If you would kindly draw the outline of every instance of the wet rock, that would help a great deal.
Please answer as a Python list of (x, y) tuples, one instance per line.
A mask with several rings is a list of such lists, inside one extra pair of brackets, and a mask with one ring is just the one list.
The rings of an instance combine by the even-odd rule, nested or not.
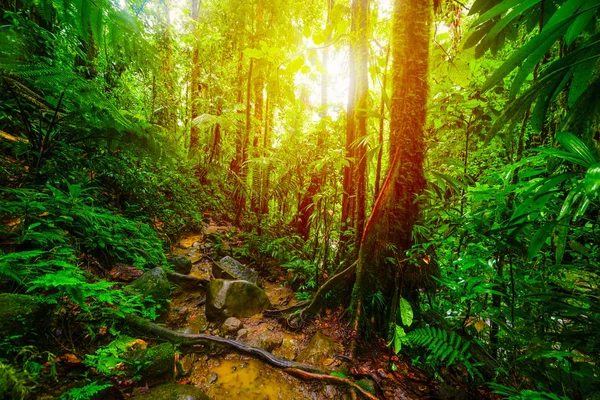
[(326, 368), (331, 367), (331, 361), (335, 355), (341, 353), (344, 347), (340, 344), (335, 342), (330, 338), (321, 332), (317, 332), (312, 338), (309, 343), (300, 353), (297, 358), (297, 361), (308, 363)]
[(204, 333), (208, 328), (208, 322), (206, 316), (204, 312), (200, 312), (191, 319), (186, 327), (182, 331), (183, 333), (190, 334), (195, 334)]
[(135, 350), (129, 355), (128, 360), (139, 368), (138, 373), (144, 378), (158, 377), (162, 375), (173, 371), (175, 352), (173, 345), (169, 343), (163, 343), (147, 349), (139, 349)]
[(166, 259), (172, 265), (175, 272), (186, 275), (189, 274), (192, 268), (192, 262), (188, 258), (181, 256), (171, 256)]
[(216, 262), (213, 268), (213, 275), (219, 279), (231, 279), (244, 280), (256, 284), (258, 283), (258, 273), (255, 271), (245, 266), (238, 261), (231, 257), (227, 256), (222, 258), (219, 262)]
[(218, 379), (218, 374), (214, 372), (213, 372), (209, 375), (208, 382), (210, 384), (211, 384), (215, 383)]
[(286, 360), (294, 360), (298, 354), (299, 350), (299, 343), (298, 339), (294, 336), (288, 334), (284, 334), (281, 346), (273, 351), (273, 355), (279, 358), (282, 358)]
[(201, 390), (193, 386), (172, 383), (158, 386), (140, 395), (134, 396), (135, 399), (144, 400), (209, 400), (209, 397)]
[(171, 285), (168, 280), (166, 272), (161, 267), (156, 267), (143, 275), (128, 285), (128, 288), (133, 290), (143, 295), (148, 296), (158, 303), (164, 303), (170, 294), (171, 290)]
[(194, 366), (194, 364), (198, 359), (198, 355), (193, 353), (192, 354), (188, 354), (182, 357), (178, 363), (177, 367), (178, 373), (182, 376), (186, 376), (190, 374), (193, 370)]
[(0, 293), (0, 322), (0, 337), (5, 338), (16, 335), (25, 335), (28, 333), (33, 333), (38, 323), (44, 320), (44, 310), (42, 306), (33, 296), (18, 294)]
[(234, 317), (230, 317), (225, 320), (225, 321), (222, 326), (221, 330), (226, 334), (234, 333), (241, 329), (243, 326), (242, 322), (238, 319)]
[(272, 351), (282, 346), (283, 340), (283, 334), (280, 332), (276, 332), (266, 331), (254, 339), (253, 344), (255, 347), (259, 347), (269, 352), (274, 352)]
[(270, 301), (264, 291), (254, 284), (243, 280), (229, 280), (217, 279), (210, 282), (207, 293), (206, 312), (208, 319), (213, 320), (224, 320), (230, 317), (236, 317), (240, 318), (249, 317), (271, 307)]

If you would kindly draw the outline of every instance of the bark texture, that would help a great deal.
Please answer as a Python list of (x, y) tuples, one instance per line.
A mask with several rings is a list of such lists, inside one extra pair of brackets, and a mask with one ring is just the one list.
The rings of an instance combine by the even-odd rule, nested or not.
[(404, 265), (398, 262), (389, 262), (390, 257), (397, 260), (404, 259), (404, 252), (412, 246), (412, 230), (419, 211), (415, 199), (423, 191), (425, 184), (423, 164), (425, 154), (424, 135), (428, 94), (428, 67), (433, 9), (433, 0), (395, 0), (393, 17), (392, 52), (393, 57), (390, 138), (390, 147), (393, 153), (391, 166), (377, 199), (361, 240), (353, 297), (354, 308), (357, 314), (355, 327), (361, 331), (372, 324), (376, 330), (383, 330), (387, 325), (382, 312), (371, 306), (375, 293), (380, 292), (387, 306), (393, 306), (392, 301), (396, 287), (395, 278), (400, 275), (400, 295), (406, 298), (416, 298), (416, 288), (420, 286), (421, 269), (417, 266)]

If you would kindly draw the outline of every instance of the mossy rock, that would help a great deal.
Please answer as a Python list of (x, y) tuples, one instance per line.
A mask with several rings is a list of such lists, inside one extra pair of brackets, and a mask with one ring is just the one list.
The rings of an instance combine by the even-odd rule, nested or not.
[(340, 344), (335, 342), (330, 338), (321, 332), (317, 332), (311, 339), (309, 343), (300, 353), (297, 358), (297, 361), (312, 364), (326, 368), (332, 363), (328, 362), (335, 357), (335, 356), (343, 351), (343, 346)]
[(20, 294), (0, 293), (0, 322), (0, 337), (6, 338), (12, 336), (24, 336), (30, 333), (34, 333), (40, 321), (45, 320), (44, 315), (44, 309), (43, 304), (37, 301), (35, 297), (27, 295)]
[(138, 373), (144, 378), (149, 378), (158, 377), (174, 371), (175, 350), (172, 344), (168, 343), (164, 343), (145, 349), (138, 349), (132, 352), (128, 358), (128, 361), (139, 366)]
[(158, 386), (145, 393), (133, 397), (134, 399), (145, 400), (209, 400), (209, 397), (201, 390), (193, 386), (172, 383)]
[(172, 266), (175, 272), (186, 275), (190, 273), (192, 268), (192, 261), (184, 256), (171, 256), (166, 259)]
[(150, 297), (157, 303), (165, 303), (171, 292), (171, 285), (168, 280), (166, 272), (161, 267), (157, 267), (147, 272), (126, 287), (145, 296)]
[(211, 281), (208, 288), (206, 306), (206, 315), (209, 320), (215, 320), (222, 321), (230, 317), (243, 318), (252, 316), (262, 311), (271, 307), (271, 303), (263, 290), (256, 285), (250, 282), (241, 280), (229, 280), (217, 279)]
[(252, 269), (247, 267), (230, 256), (227, 256), (222, 258), (219, 262), (216, 262), (212, 269), (214, 277), (218, 279), (223, 279), (244, 280), (258, 285), (258, 273)]

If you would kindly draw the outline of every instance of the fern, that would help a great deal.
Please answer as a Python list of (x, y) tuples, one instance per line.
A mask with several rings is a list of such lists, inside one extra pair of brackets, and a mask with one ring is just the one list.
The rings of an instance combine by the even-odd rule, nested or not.
[(29, 375), (25, 372), (20, 371), (11, 365), (0, 362), (0, 397), (3, 398), (23, 399), (30, 393), (34, 386)]
[(430, 352), (430, 356), (440, 362), (446, 362), (446, 368), (456, 362), (461, 362), (465, 364), (469, 364), (469, 359), (472, 355), (467, 351), (470, 345), (469, 341), (464, 340), (454, 332), (449, 333), (439, 328), (433, 328), (428, 326), (423, 328), (419, 328), (409, 333), (407, 337), (410, 344), (427, 348)]
[(97, 382), (92, 382), (82, 387), (74, 388), (69, 390), (61, 395), (60, 400), (85, 400), (93, 398), (97, 394), (107, 388), (112, 387), (112, 384), (101, 384)]

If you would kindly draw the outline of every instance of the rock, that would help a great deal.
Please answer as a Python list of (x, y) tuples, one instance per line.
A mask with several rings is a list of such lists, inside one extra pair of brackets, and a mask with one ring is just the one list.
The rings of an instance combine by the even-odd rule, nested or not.
[(171, 286), (168, 280), (166, 272), (161, 267), (157, 267), (147, 272), (139, 278), (133, 281), (128, 287), (143, 295), (148, 296), (158, 303), (164, 303), (170, 294), (171, 290)]
[(254, 343), (253, 343), (255, 347), (259, 347), (266, 351), (271, 352), (276, 349), (282, 346), (283, 340), (283, 335), (281, 332), (277, 332), (265, 331), (264, 333), (255, 338)]
[(173, 371), (175, 356), (175, 351), (173, 345), (169, 343), (163, 343), (147, 349), (135, 349), (128, 357), (128, 361), (138, 366), (139, 370), (138, 372), (141, 376), (146, 378), (153, 377), (157, 377)]
[(244, 318), (252, 316), (262, 311), (271, 307), (270, 301), (264, 291), (254, 284), (243, 280), (229, 280), (217, 279), (211, 281), (208, 287), (206, 307), (206, 314), (209, 320), (224, 320), (230, 317)]
[(335, 342), (330, 338), (318, 331), (312, 338), (309, 343), (300, 353), (297, 358), (297, 361), (308, 363), (326, 368), (330, 367), (328, 360), (330, 360), (337, 354), (342, 352), (343, 348), (341, 344)]
[(181, 376), (186, 376), (190, 374), (193, 370), (194, 366), (194, 364), (198, 359), (198, 355), (193, 353), (191, 354), (187, 354), (180, 359), (177, 366), (178, 371)]
[(258, 283), (258, 273), (255, 271), (245, 266), (238, 261), (231, 257), (227, 256), (222, 258), (219, 262), (215, 262), (215, 266), (213, 266), (213, 275), (218, 279), (231, 279), (244, 280), (256, 284)]
[(181, 256), (171, 256), (166, 259), (172, 265), (175, 272), (186, 275), (189, 274), (192, 268), (192, 262), (188, 258)]
[(242, 322), (238, 319), (234, 317), (230, 317), (225, 320), (225, 321), (222, 326), (221, 330), (226, 334), (234, 333), (241, 329), (243, 326)]
[(191, 319), (186, 327), (182, 331), (183, 333), (190, 334), (201, 334), (205, 332), (208, 328), (208, 322), (205, 313), (201, 311)]
[(237, 333), (237, 339), (240, 339), (248, 336), (248, 330), (246, 329), (240, 329)]
[(173, 383), (158, 386), (140, 395), (134, 396), (135, 399), (144, 400), (209, 400), (209, 397), (201, 390), (193, 386)]
[(208, 383), (211, 384), (215, 383), (217, 381), (219, 377), (217, 373), (216, 372), (212, 372), (209, 376)]
[(34, 333), (39, 322), (44, 320), (44, 310), (42, 305), (32, 296), (20, 294), (0, 293), (0, 322), (0, 338), (7, 338), (10, 336), (23, 336), (29, 333)]

